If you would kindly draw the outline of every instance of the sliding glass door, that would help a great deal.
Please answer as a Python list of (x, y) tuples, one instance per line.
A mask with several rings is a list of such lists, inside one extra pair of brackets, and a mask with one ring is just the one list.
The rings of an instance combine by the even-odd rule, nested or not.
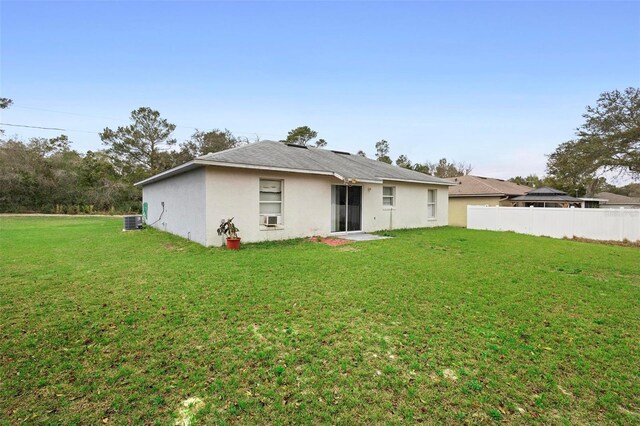
[(349, 186), (347, 192), (347, 213), (346, 217), (347, 223), (347, 231), (361, 231), (362, 203), (362, 186)]
[(362, 186), (357, 186), (332, 185), (332, 232), (342, 232), (361, 231), (362, 203)]

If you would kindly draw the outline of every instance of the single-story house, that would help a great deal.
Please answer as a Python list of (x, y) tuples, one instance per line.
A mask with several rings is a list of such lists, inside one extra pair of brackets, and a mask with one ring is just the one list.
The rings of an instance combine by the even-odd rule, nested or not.
[(563, 191), (548, 187), (542, 187), (530, 191), (523, 195), (511, 199), (510, 202), (514, 207), (554, 207), (558, 208), (579, 207), (583, 207), (583, 200), (569, 195)]
[(596, 198), (604, 200), (600, 202), (600, 207), (605, 208), (611, 208), (640, 209), (640, 198), (635, 198), (608, 192), (602, 192), (595, 195)]
[(582, 208), (599, 208), (608, 200), (604, 199), (591, 197), (579, 197), (579, 198), (582, 202)]
[(357, 232), (368, 232), (389, 229), (443, 226), (448, 224), (448, 187), (453, 184), (449, 181), (345, 152), (321, 149), (264, 140), (228, 150), (205, 155), (137, 183), (143, 190), (143, 200), (146, 223), (162, 230), (182, 236), (207, 246), (221, 245), (224, 239), (216, 233), (222, 219), (233, 218), (243, 242), (254, 242)]
[(454, 226), (467, 227), (467, 206), (471, 205), (504, 206), (511, 206), (510, 199), (524, 194), (533, 189), (529, 187), (505, 180), (471, 175), (466, 175), (447, 179), (456, 185), (449, 187), (449, 225)]

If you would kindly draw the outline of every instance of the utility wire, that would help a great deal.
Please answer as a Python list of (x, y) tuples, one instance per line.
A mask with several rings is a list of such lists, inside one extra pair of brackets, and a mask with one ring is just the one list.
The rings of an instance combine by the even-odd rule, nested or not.
[(27, 128), (37, 129), (48, 130), (52, 130), (68, 132), (80, 132), (98, 134), (98, 132), (95, 132), (83, 130), (79, 130), (67, 129), (51, 127), (36, 126), (6, 123), (0, 123), (0, 125), (16, 127)]
[(53, 130), (62, 131), (66, 131), (66, 129), (49, 127), (34, 126), (26, 125), (15, 124), (5, 123), (0, 123), (0, 125), (4, 125), (8, 126), (17, 127), (31, 128), (38, 129)]
[[(11, 108), (16, 108), (48, 112), (86, 117), (103, 119), (115, 121), (126, 121), (124, 119), (87, 114), (56, 110), (52, 109), (19, 105), (14, 104)], [(285, 136), (258, 132), (242, 131), (228, 129), (233, 133), (238, 134), (253, 135), (257, 137), (261, 135), (275, 137), (281, 139)], [(202, 130), (206, 131), (207, 128), (202, 128), (184, 125), (176, 125), (177, 128), (182, 128), (194, 130)], [(78, 130), (65, 130), (66, 131), (70, 131), (92, 133), (98, 134), (100, 132), (94, 132)], [(16, 126), (17, 127), (26, 127), (41, 128), (37, 126)], [(52, 129), (50, 130), (63, 130), (65, 129)], [(214, 128), (209, 128), (209, 130), (214, 130)]]

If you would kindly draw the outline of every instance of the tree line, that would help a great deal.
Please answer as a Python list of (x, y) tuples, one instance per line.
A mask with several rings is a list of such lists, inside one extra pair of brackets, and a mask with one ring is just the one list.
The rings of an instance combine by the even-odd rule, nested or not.
[[(253, 142), (247, 138), (237, 136), (228, 130), (195, 131), (188, 140), (179, 143), (172, 135), (177, 126), (161, 116), (159, 112), (147, 107), (141, 107), (131, 113), (130, 124), (113, 129), (106, 127), (99, 135), (104, 148), (83, 153), (72, 149), (68, 136), (62, 135), (51, 138), (31, 138), (25, 141), (17, 137), (6, 137), (0, 129), (0, 212), (88, 213), (105, 212), (116, 213), (138, 212), (140, 208), (141, 192), (134, 183), (208, 153), (214, 153)], [(457, 169), (458, 164), (450, 163), (443, 159), (438, 163), (413, 164), (403, 155), (395, 162), (398, 166), (444, 177), (465, 173), (467, 169)], [(318, 133), (305, 125), (291, 130), (282, 142), (322, 148), (328, 144), (323, 138), (317, 139)], [(388, 157), (389, 143), (381, 140), (376, 146), (378, 160), (391, 163)], [(0, 109), (11, 107), (11, 99), (0, 98)]]
[[(187, 140), (179, 144), (171, 135), (176, 126), (161, 117), (159, 112), (146, 107), (132, 111), (131, 124), (114, 129), (106, 128), (99, 134), (105, 148), (82, 153), (71, 148), (71, 143), (65, 134), (52, 138), (31, 138), (25, 141), (17, 137), (5, 137), (4, 132), (0, 131), (0, 212), (82, 213), (125, 213), (140, 211), (141, 190), (132, 184), (150, 176), (188, 161), (199, 155), (231, 148), (249, 142), (244, 138), (235, 136), (228, 130), (197, 131)], [(12, 100), (0, 98), (0, 108), (10, 107)]]
[[(375, 143), (375, 158), (379, 161), (389, 164), (394, 164), (400, 167), (443, 178), (454, 177), (468, 174), (473, 170), (470, 164), (462, 162), (450, 162), (445, 157), (436, 162), (412, 163), (405, 154), (401, 155), (394, 162), (389, 155), (390, 151), (390, 143), (383, 139)], [(290, 131), (285, 139), (281, 140), (281, 142), (305, 146), (312, 146), (318, 148), (322, 148), (327, 146), (327, 141), (321, 138), (316, 140), (318, 133), (307, 126), (301, 126)], [(358, 150), (357, 155), (367, 157), (366, 153), (362, 150)]]
[[(73, 150), (66, 134), (50, 138), (31, 138), (25, 141), (17, 137), (7, 137), (0, 128), (0, 212), (44, 212), (49, 213), (136, 212), (140, 209), (141, 192), (133, 183), (202, 155), (236, 147), (253, 142), (246, 138), (237, 136), (228, 130), (195, 131), (188, 140), (178, 142), (172, 135), (176, 127), (151, 108), (141, 107), (131, 113), (130, 124), (111, 129), (106, 127), (99, 135), (104, 148), (83, 153)], [(640, 183), (618, 188), (608, 183), (606, 178), (615, 175), (640, 179), (640, 88), (628, 88), (623, 91), (606, 92), (600, 95), (594, 107), (588, 106), (584, 115), (584, 123), (577, 129), (575, 138), (559, 145), (548, 157), (546, 176), (516, 176), (510, 180), (530, 186), (551, 186), (576, 196), (591, 196), (603, 190), (639, 197)], [(384, 139), (375, 143), (375, 160), (443, 178), (469, 174), (473, 170), (471, 164), (441, 159), (436, 162), (413, 162), (405, 155), (399, 155), (395, 161), (390, 158), (390, 143)], [(307, 125), (290, 130), (282, 142), (322, 148), (329, 144)], [(9, 99), (0, 97), (0, 109), (9, 108), (13, 102)], [(361, 149), (357, 155), (367, 156)]]
[(530, 186), (548, 186), (563, 190), (569, 194), (579, 197), (590, 197), (602, 191), (607, 191), (634, 197), (640, 197), (640, 183), (630, 183), (619, 188), (608, 182), (608, 178), (626, 178), (632, 180), (640, 180), (640, 88), (629, 87), (622, 91), (616, 90), (602, 93), (597, 100), (595, 106), (587, 106), (583, 115), (584, 123), (575, 130), (575, 138), (560, 144), (548, 157), (545, 176), (530, 175), (525, 177), (517, 176), (512, 181)]

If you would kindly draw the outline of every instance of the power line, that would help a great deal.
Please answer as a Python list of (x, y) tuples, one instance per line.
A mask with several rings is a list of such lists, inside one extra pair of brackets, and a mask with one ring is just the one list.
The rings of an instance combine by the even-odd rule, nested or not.
[[(20, 105), (14, 105), (13, 107), (30, 110), (40, 111), (71, 115), (93, 118), (97, 118), (102, 119), (114, 121), (125, 121), (125, 119), (121, 118), (108, 117), (96, 115), (56, 110), (45, 108), (24, 106)], [(183, 128), (188, 128), (194, 130), (198, 130), (198, 128), (190, 126), (176, 125), (176, 127)]]
[(17, 127), (32, 128), (36, 129), (53, 130), (62, 131), (66, 131), (65, 129), (48, 127), (35, 126), (25, 125), (16, 124), (4, 123), (0, 123), (0, 125), (4, 125), (8, 126)]
[(0, 123), (0, 125), (16, 127), (27, 128), (37, 129), (48, 130), (52, 130), (68, 132), (76, 132), (93, 133), (97, 134), (99, 132), (95, 132), (83, 130), (79, 130), (67, 129), (51, 127), (36, 126), (28, 125), (17, 124), (5, 123)]
[[(56, 110), (52, 109), (19, 105), (14, 104), (12, 107), (23, 109), (56, 113), (63, 114), (103, 119), (114, 121), (125, 121), (125, 119), (87, 114)], [(229, 129), (233, 133), (238, 134), (253, 135), (257, 137), (261, 135), (266, 136), (270, 136), (279, 138), (283, 138), (285, 136), (266, 133), (246, 131), (242, 131)], [(206, 128), (183, 125), (176, 125), (177, 128), (182, 128), (194, 130), (206, 130)], [(79, 130), (65, 130), (70, 131), (93, 133), (98, 134), (98, 132), (83, 131)], [(214, 128), (207, 128), (210, 130), (214, 130)], [(20, 127), (30, 127), (28, 126), (17, 126)], [(34, 126), (32, 128), (38, 128), (40, 127)], [(59, 129), (51, 129), (54, 130), (61, 130)]]

